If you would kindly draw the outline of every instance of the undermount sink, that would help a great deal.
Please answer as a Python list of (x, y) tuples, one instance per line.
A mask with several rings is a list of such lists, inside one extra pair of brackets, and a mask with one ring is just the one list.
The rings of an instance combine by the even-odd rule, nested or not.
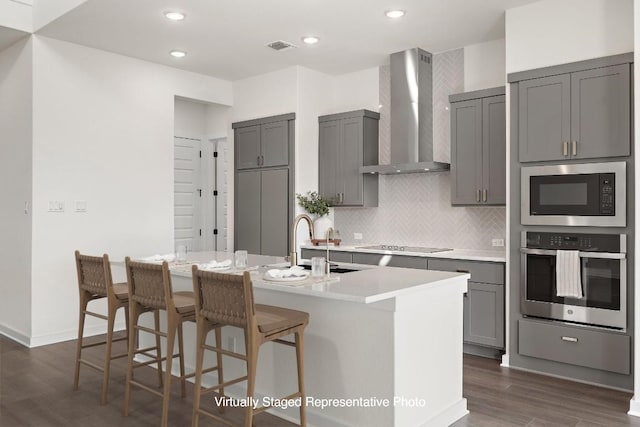
[[(358, 269), (352, 268), (348, 268), (336, 266), (332, 266), (330, 269), (331, 274), (332, 273), (348, 273), (357, 271), (361, 271)], [(311, 265), (310, 265), (305, 264), (300, 266), (307, 270), (311, 270)]]

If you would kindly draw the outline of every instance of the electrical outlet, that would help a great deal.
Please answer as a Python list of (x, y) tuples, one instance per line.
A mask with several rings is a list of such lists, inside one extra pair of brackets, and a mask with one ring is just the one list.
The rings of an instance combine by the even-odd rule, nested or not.
[(361, 233), (354, 233), (354, 240), (362, 240), (363, 238), (363, 234)]
[(81, 213), (87, 212), (87, 202), (83, 200), (79, 200), (75, 201), (75, 212), (83, 212)]
[(495, 247), (503, 247), (505, 246), (504, 239), (492, 239), (492, 246)]
[(227, 343), (228, 351), (236, 352), (236, 339), (237, 338), (229, 336), (231, 337), (227, 337)]
[(49, 201), (48, 206), (48, 212), (57, 212), (55, 213), (64, 212), (65, 209), (64, 202), (65, 201)]

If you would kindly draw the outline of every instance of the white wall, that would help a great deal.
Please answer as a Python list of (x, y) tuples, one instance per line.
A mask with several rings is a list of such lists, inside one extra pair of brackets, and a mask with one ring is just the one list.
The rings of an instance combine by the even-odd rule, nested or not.
[[(32, 6), (25, 4), (9, 0), (0, 0), (0, 26), (6, 27), (27, 32), (33, 31)], [(50, 3), (56, 3), (49, 0), (41, 0)]]
[[(89, 253), (109, 253), (112, 259), (121, 260), (126, 256), (173, 251), (173, 162), (174, 96), (230, 105), (232, 101), (232, 88), (229, 82), (72, 44), (36, 36), (34, 40), (34, 88), (33, 187), (34, 211), (33, 219), (32, 344), (36, 345), (73, 336), (77, 323), (77, 292), (73, 254), (74, 248)], [(67, 204), (65, 213), (47, 213), (48, 200), (62, 200)], [(73, 206), (75, 200), (87, 200), (88, 213), (74, 213)], [(58, 307), (68, 307), (69, 311), (60, 311)], [(57, 314), (52, 317), (53, 306)]]
[[(31, 157), (32, 151), (32, 42), (28, 39), (23, 39), (0, 53), (0, 183), (0, 198), (2, 202), (2, 221), (0, 221), (0, 278), (0, 331), (23, 343), (27, 344), (31, 331), (31, 231), (32, 217), (31, 213), (32, 169)], [(24, 203), (28, 204), (26, 213)]]
[(227, 138), (232, 132), (229, 122), (230, 107), (228, 106), (213, 104), (208, 104), (205, 112), (206, 116), (206, 124), (205, 135), (210, 139), (223, 138)]
[(174, 128), (175, 132), (174, 135), (187, 138), (202, 139), (206, 134), (207, 105), (202, 103), (181, 99), (176, 99), (175, 104), (174, 119), (175, 117)]
[(379, 67), (374, 67), (368, 69), (333, 77), (333, 91), (332, 112), (343, 112), (361, 109), (367, 109), (373, 111), (378, 111), (379, 107)]
[(492, 41), (470, 45), (464, 47), (464, 91), (471, 91), (501, 86), (505, 85), (506, 79), (505, 50), (505, 38)]
[(508, 73), (572, 62), (633, 51), (633, 0), (544, 0), (524, 6), (506, 10), (506, 67)]

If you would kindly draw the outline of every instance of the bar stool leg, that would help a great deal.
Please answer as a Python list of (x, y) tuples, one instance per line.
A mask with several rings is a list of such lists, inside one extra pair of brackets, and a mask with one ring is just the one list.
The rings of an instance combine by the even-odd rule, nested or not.
[(198, 319), (197, 323), (196, 346), (196, 356), (195, 379), (195, 384), (193, 400), (192, 427), (198, 427), (199, 415), (200, 401), (202, 382), (202, 376), (204, 352), (204, 348), (207, 332), (205, 321)]
[[(258, 355), (259, 345), (250, 339), (245, 339), (248, 345), (247, 346), (247, 398), (252, 399), (255, 392), (256, 374)], [(252, 427), (253, 417), (253, 408), (251, 404), (249, 404), (246, 410), (245, 423), (245, 427)]]
[(304, 362), (303, 339), (303, 333), (296, 332), (295, 335), (297, 367), (298, 381), (298, 389), (301, 394), (300, 417), (300, 427), (306, 427), (306, 403), (305, 401), (306, 397), (304, 389)]
[(76, 359), (73, 390), (78, 390), (79, 381), (80, 361), (81, 357), (83, 342), (83, 335), (85, 319), (86, 315), (85, 313), (89, 300), (89, 295), (87, 291), (82, 291), (80, 295), (79, 308), (79, 320), (78, 335), (77, 344)]
[[(220, 352), (216, 352), (217, 364), (218, 370), (217, 368), (218, 385), (224, 383), (223, 374), (223, 369), (222, 365), (223, 361), (223, 356)], [(215, 327), (215, 344), (216, 348), (222, 348), (221, 327)], [(221, 387), (218, 392), (220, 397), (224, 398), (225, 396), (223, 387)], [(225, 412), (225, 406), (220, 404), (219, 409), (220, 414)]]
[(186, 394), (186, 383), (185, 372), (184, 355), (183, 332), (183, 325), (181, 317), (178, 324), (178, 337), (179, 359), (180, 370), (181, 384), (181, 397), (185, 398)]
[(168, 415), (170, 392), (172, 369), (172, 360), (174, 348), (176, 331), (177, 329), (177, 322), (175, 316), (171, 313), (167, 313), (167, 340), (165, 370), (163, 397), (162, 417), (161, 426), (163, 427), (167, 427), (168, 423)]
[(117, 310), (117, 306), (113, 307), (111, 303), (108, 309), (108, 317), (107, 334), (105, 356), (105, 362), (103, 374), (103, 382), (101, 404), (104, 405), (107, 403), (109, 378), (110, 366), (112, 349), (113, 333), (115, 318)]
[(133, 360), (136, 349), (136, 345), (135, 343), (137, 334), (135, 333), (138, 320), (141, 314), (140, 306), (136, 303), (130, 300), (129, 307), (130, 312), (129, 319), (130, 322), (129, 327), (129, 332), (127, 366), (127, 371), (125, 389), (125, 394), (123, 412), (124, 416), (128, 416), (130, 400), (131, 400), (131, 382), (133, 375)]
[[(159, 334), (155, 334), (156, 346), (156, 356), (158, 361), (157, 363), (158, 379), (159, 387), (163, 386), (162, 368), (161, 355), (161, 338)], [(160, 332), (160, 323), (159, 310), (154, 310), (154, 326), (156, 331)], [(168, 349), (166, 353), (169, 353)]]

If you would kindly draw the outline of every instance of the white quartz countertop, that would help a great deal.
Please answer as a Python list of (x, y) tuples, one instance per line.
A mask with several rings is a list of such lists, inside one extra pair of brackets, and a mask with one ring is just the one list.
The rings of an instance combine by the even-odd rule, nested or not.
[[(440, 252), (435, 252), (431, 253), (391, 250), (369, 249), (362, 248), (362, 246), (371, 246), (376, 244), (360, 244), (356, 245), (350, 245), (330, 246), (328, 250), (334, 251), (385, 254), (411, 256), (430, 258), (438, 258), (483, 261), (490, 262), (506, 262), (506, 255), (504, 250), (486, 250), (464, 249), (456, 249)], [(305, 244), (300, 247), (306, 249), (325, 250), (325, 246), (314, 246), (310, 244)]]
[[(299, 282), (273, 282), (264, 279), (264, 273), (271, 268), (285, 268), (289, 265), (280, 257), (249, 255), (247, 268), (251, 273), (254, 288), (274, 290), (287, 293), (307, 295), (329, 299), (369, 304), (416, 292), (442, 286), (450, 286), (464, 282), (466, 290), (466, 282), (471, 276), (466, 273), (461, 273), (390, 267), (369, 266), (350, 264), (339, 264), (344, 267), (358, 269), (358, 271), (340, 274), (332, 273), (329, 278), (310, 278)], [(228, 259), (233, 260), (233, 253), (221, 252), (192, 252), (187, 255), (187, 262), (182, 264), (170, 263), (172, 277), (191, 278), (191, 266), (195, 263), (204, 263), (214, 260), (220, 262)], [(240, 273), (244, 270), (237, 270), (233, 269), (219, 271), (226, 273)], [(111, 261), (114, 266), (123, 266), (123, 261)], [(174, 290), (182, 290), (177, 288), (174, 282)]]

